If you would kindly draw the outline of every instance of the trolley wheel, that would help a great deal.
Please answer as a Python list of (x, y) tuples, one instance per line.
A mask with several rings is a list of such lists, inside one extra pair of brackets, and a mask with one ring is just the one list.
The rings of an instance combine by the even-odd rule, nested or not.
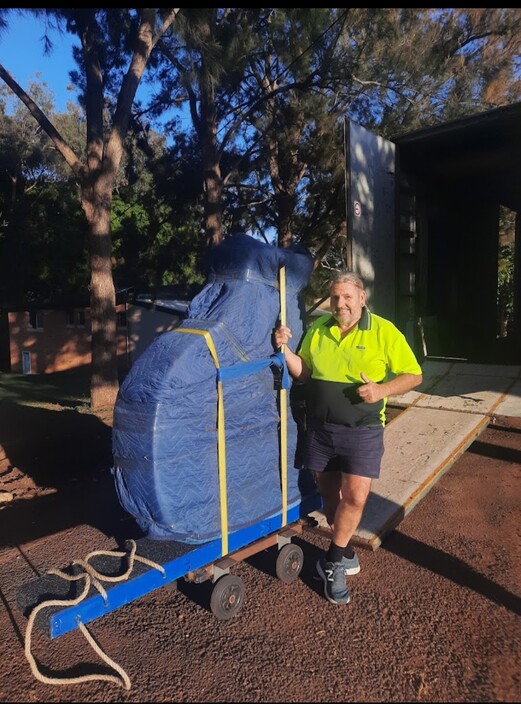
[(210, 607), (213, 614), (220, 620), (227, 620), (233, 617), (241, 607), (244, 599), (244, 584), (240, 578), (231, 574), (225, 574), (217, 580), (213, 588), (210, 600)]
[(303, 550), (297, 545), (289, 543), (281, 548), (277, 557), (276, 564), (276, 571), (277, 577), (286, 583), (291, 583), (297, 578), (301, 571), (304, 560)]

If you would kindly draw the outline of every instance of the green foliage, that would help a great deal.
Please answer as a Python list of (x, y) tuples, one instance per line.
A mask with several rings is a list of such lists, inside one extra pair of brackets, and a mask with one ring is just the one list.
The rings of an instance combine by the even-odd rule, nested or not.
[(498, 266), (497, 300), (498, 310), (498, 337), (508, 337), (510, 325), (513, 321), (514, 305), (515, 234), (516, 224), (516, 214), (503, 206), (500, 208), (499, 231)]
[[(116, 286), (151, 287), (167, 283), (201, 283), (204, 277), (205, 229), (209, 172), (222, 186), (223, 236), (241, 230), (285, 244), (298, 240), (320, 254), (323, 267), (313, 274), (309, 296), (321, 295), (329, 270), (344, 265), (346, 248), (343, 129), (346, 117), (387, 137), (518, 100), (521, 94), (517, 59), (521, 53), (521, 18), (516, 8), (184, 8), (149, 60), (147, 75), (153, 88), (149, 101), (135, 101), (124, 157), (116, 179), (111, 216), (113, 244), (112, 255)], [(23, 105), (17, 99), (11, 114), (6, 89), (0, 87), (0, 253), (1, 295), (46, 295), (85, 288), (88, 280), (88, 256), (85, 244), (86, 231), (76, 183)], [(90, 37), (98, 53), (106, 95), (105, 131), (109, 130), (118, 92), (136, 32), (139, 14), (126, 8), (87, 8), (83, 13), (71, 8), (35, 9), (42, 20), (42, 31), (58, 25), (78, 35), (85, 19), (94, 20), (95, 31)], [(71, 105), (63, 115), (54, 115), (52, 97), (43, 83), (36, 80), (29, 90), (80, 158), (84, 156), (86, 142), (85, 83), (83, 57), (77, 51), (78, 69), (72, 76), (80, 93), (79, 105)], [(500, 267), (498, 296), (510, 286), (512, 268), (507, 249)]]
[(0, 113), (0, 211), (2, 215), (2, 227), (0, 231), (0, 296), (3, 302), (18, 302), (62, 296), (87, 290), (89, 275), (85, 219), (81, 207), (77, 188), (60, 173), (60, 161), (25, 108), (15, 108), (12, 114)]

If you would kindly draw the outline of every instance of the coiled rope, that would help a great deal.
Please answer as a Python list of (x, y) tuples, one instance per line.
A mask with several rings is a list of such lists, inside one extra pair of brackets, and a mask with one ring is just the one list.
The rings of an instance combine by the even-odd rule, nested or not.
[[(119, 676), (100, 673), (89, 674), (71, 678), (49, 677), (42, 674), (31, 651), (32, 631), (37, 614), (45, 608), (60, 606), (69, 607), (79, 604), (89, 593), (91, 586), (96, 587), (106, 604), (107, 600), (107, 593), (101, 582), (119, 582), (128, 579), (133, 569), (136, 560), (158, 570), (164, 575), (165, 571), (161, 565), (136, 554), (137, 546), (134, 540), (130, 540), (131, 549), (129, 553), (117, 551), (106, 551), (100, 550), (89, 553), (85, 559), (72, 561), (72, 565), (78, 565), (84, 569), (83, 573), (75, 575), (69, 575), (58, 569), (51, 569), (47, 573), (56, 575), (68, 581), (77, 581), (84, 578), (85, 583), (82, 593), (74, 599), (52, 599), (42, 602), (33, 609), (28, 619), (25, 636), (25, 655), (30, 665), (33, 674), (41, 683), (66, 685), (96, 680), (108, 681), (119, 685), (129, 691), (131, 687), (130, 679), (122, 667), (109, 657), (97, 643), (92, 635), (84, 624), (78, 621), (78, 626), (87, 641), (102, 660), (117, 672)], [(88, 561), (95, 557), (100, 555), (111, 557), (128, 557), (128, 568), (123, 574), (116, 576), (105, 575), (98, 572)]]

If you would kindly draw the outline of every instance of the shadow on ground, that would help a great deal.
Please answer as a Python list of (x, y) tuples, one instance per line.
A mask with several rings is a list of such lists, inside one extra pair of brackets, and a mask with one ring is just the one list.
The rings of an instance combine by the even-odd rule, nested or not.
[[(9, 400), (0, 401), (0, 444), (3, 450), (0, 478), (0, 487), (14, 493), (14, 501), (3, 505), (0, 514), (0, 546), (17, 545), (82, 524), (88, 524), (108, 535), (114, 535), (118, 540), (136, 536), (137, 529), (119, 503), (110, 471), (112, 465), (111, 428), (109, 424), (92, 414), (69, 409), (39, 407), (22, 405)], [(124, 536), (120, 534), (125, 523)], [(25, 487), (25, 491), (16, 490)]]

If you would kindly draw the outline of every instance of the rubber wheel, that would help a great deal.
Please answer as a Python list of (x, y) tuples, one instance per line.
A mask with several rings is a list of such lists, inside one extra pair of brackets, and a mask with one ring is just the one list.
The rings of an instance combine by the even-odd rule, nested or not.
[(304, 558), (302, 549), (297, 545), (289, 543), (283, 546), (279, 551), (276, 562), (276, 571), (277, 577), (286, 583), (291, 583), (296, 579), (300, 573), (303, 566)]
[(242, 581), (239, 577), (229, 574), (225, 574), (217, 580), (213, 588), (210, 600), (210, 607), (213, 614), (220, 620), (227, 620), (233, 617), (243, 604), (244, 596), (244, 585)]

